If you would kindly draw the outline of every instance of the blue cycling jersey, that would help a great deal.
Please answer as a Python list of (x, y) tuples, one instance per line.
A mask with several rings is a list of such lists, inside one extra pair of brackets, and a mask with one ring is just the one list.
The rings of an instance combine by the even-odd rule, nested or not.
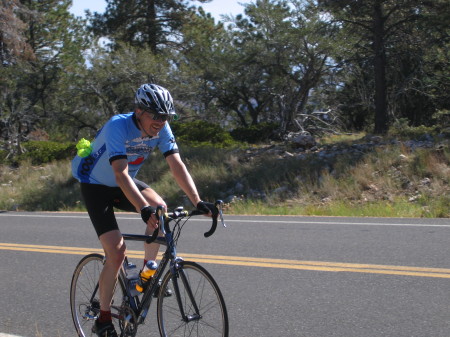
[(83, 183), (99, 184), (114, 187), (118, 187), (111, 164), (114, 159), (124, 158), (128, 160), (128, 171), (130, 176), (134, 178), (145, 161), (156, 147), (166, 156), (178, 152), (178, 148), (173, 134), (167, 122), (156, 137), (142, 137), (134, 113), (114, 115), (103, 127), (97, 134), (92, 145), (92, 153), (88, 156), (84, 158), (77, 156), (72, 160), (72, 173), (75, 178)]

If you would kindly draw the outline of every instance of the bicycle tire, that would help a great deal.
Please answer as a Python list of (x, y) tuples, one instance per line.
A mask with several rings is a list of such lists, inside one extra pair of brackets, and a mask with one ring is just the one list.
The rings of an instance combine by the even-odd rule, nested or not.
[[(96, 336), (92, 331), (93, 325), (99, 314), (100, 309), (98, 285), (99, 276), (103, 268), (104, 260), (104, 256), (100, 254), (94, 253), (83, 257), (76, 267), (72, 278), (70, 290), (70, 304), (72, 317), (77, 333), (79, 337)], [(122, 300), (124, 291), (123, 281), (119, 279), (120, 286), (117, 286), (112, 301), (120, 304)]]
[[(194, 262), (182, 261), (175, 274), (170, 271), (167, 272), (163, 278), (158, 297), (157, 308), (157, 317), (160, 334), (163, 337), (196, 336), (209, 337), (228, 337), (229, 326), (227, 310), (223, 296), (216, 282), (206, 269)], [(182, 307), (186, 314), (191, 317), (198, 317), (189, 321), (183, 320), (179, 307), (177, 298), (178, 296)], [(194, 298), (199, 311), (198, 316), (188, 293), (187, 284), (191, 289)], [(169, 297), (163, 297), (167, 287), (173, 288), (173, 295)], [(179, 292), (178, 294), (174, 283), (174, 278), (178, 284)]]

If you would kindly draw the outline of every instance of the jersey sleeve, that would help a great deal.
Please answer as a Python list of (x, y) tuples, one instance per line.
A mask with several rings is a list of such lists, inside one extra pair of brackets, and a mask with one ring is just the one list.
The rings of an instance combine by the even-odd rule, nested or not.
[(161, 131), (159, 135), (160, 139), (158, 146), (159, 150), (163, 153), (164, 157), (166, 157), (172, 154), (180, 152), (179, 151), (179, 150), (174, 136), (170, 127), (168, 123), (166, 123), (165, 127)]
[(111, 162), (117, 159), (127, 159), (126, 145), (126, 133), (127, 131), (125, 123), (123, 123), (123, 119), (115, 119), (113, 118), (104, 126), (106, 151), (109, 159), (110, 164)]

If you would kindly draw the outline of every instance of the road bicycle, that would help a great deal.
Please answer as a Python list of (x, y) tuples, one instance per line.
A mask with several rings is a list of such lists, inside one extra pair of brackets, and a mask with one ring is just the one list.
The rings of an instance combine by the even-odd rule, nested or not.
[[(139, 325), (144, 324), (153, 298), (157, 296), (157, 320), (160, 335), (165, 337), (174, 336), (197, 336), (212, 337), (216, 336), (227, 337), (229, 332), (228, 314), (223, 296), (216, 281), (206, 269), (195, 262), (185, 261), (177, 255), (176, 246), (183, 227), (192, 216), (204, 214), (196, 209), (189, 212), (180, 207), (170, 213), (165, 213), (163, 207), (158, 207), (156, 213), (159, 220), (159, 228), (164, 236), (158, 236), (159, 231), (155, 230), (152, 236), (131, 234), (122, 234), (125, 240), (155, 242), (167, 247), (154, 275), (146, 284), (143, 293), (136, 292), (136, 284), (139, 273), (135, 266), (126, 257), (120, 270), (114, 293), (111, 309), (114, 324), (122, 337), (136, 336)], [(96, 336), (92, 331), (92, 327), (100, 312), (98, 279), (106, 258), (100, 254), (94, 253), (87, 255), (80, 260), (73, 274), (70, 291), (70, 303), (73, 321), (79, 337)], [(213, 217), (211, 229), (203, 235), (208, 238), (215, 232), (219, 217), (223, 226), (226, 227), (223, 217), (222, 206), (223, 202), (219, 200), (215, 204), (219, 211), (218, 216)], [(171, 291), (173, 296), (167, 296)]]

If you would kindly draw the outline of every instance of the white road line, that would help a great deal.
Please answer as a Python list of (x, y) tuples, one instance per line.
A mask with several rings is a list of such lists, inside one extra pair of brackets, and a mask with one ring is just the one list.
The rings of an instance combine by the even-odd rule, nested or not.
[[(230, 219), (225, 217), (225, 223), (252, 223), (271, 224), (275, 223), (280, 224), (307, 224), (330, 225), (360, 226), (382, 226), (405, 227), (433, 227), (450, 228), (450, 220), (448, 224), (424, 224), (402, 223), (388, 223), (366, 222), (352, 222), (330, 221), (316, 221), (312, 220), (306, 221), (272, 220), (267, 220), (257, 219), (253, 220), (235, 219)], [(0, 213), (0, 217), (30, 217), (41, 218), (45, 217), (58, 218), (67, 218), (88, 219), (88, 215), (64, 215), (50, 214), (46, 215), (42, 214), (22, 214), (4, 213)], [(121, 216), (120, 213), (115, 215), (117, 215), (117, 219), (128, 220), (135, 220), (142, 221), (140, 217), (133, 217)], [(195, 221), (210, 222), (210, 219), (206, 219), (196, 218)]]

